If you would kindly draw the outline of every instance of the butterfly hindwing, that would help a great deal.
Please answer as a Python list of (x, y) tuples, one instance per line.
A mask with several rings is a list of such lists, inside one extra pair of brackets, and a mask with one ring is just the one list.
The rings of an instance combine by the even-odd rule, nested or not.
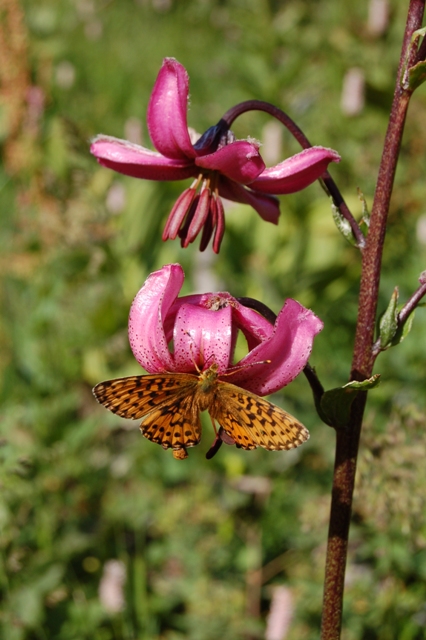
[(216, 419), (222, 427), (234, 440), (238, 446), (244, 449), (252, 449), (260, 446), (269, 450), (287, 450), (298, 446), (309, 438), (309, 432), (298, 420), (277, 406), (262, 398), (231, 384), (218, 382), (215, 405), (210, 412), (212, 417)]
[(195, 401), (195, 393), (171, 399), (155, 409), (143, 418), (141, 425), (141, 432), (148, 439), (163, 446), (163, 448), (182, 449), (187, 447), (191, 447), (199, 443), (201, 436), (201, 425), (199, 411)]
[(134, 376), (105, 381), (98, 384), (94, 387), (93, 392), (98, 401), (111, 411), (122, 417), (130, 419), (137, 419), (141, 418), (170, 400), (192, 394), (197, 384), (197, 377), (190, 374), (166, 374), (161, 374)]

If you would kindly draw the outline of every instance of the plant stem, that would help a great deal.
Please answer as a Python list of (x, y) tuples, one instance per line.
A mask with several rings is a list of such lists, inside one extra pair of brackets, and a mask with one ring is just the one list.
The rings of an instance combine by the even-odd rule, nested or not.
[[(422, 24), (425, 0), (410, 0), (407, 20), (390, 118), (385, 140), (371, 215), (370, 227), (365, 248), (362, 255), (362, 267), (357, 324), (350, 380), (362, 380), (371, 376), (374, 363), (372, 348), (373, 344), (382, 257), (388, 212), (398, 157), (411, 91), (403, 90), (400, 82), (411, 36)], [(348, 541), (359, 441), (366, 400), (366, 393), (360, 393), (353, 403), (350, 421), (347, 428), (336, 433), (336, 451), (326, 563), (321, 640), (339, 640), (342, 620), (344, 580), (347, 557)]]

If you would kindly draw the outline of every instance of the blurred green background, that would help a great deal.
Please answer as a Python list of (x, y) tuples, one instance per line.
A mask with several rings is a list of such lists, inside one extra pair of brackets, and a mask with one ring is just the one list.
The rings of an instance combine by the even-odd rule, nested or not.
[[(334, 442), (333, 432), (318, 420), (306, 380), (302, 376), (273, 399), (300, 418), (311, 431), (311, 439), (299, 451), (272, 453), (223, 447), (211, 462), (204, 458), (214, 436), (206, 423), (202, 442), (183, 463), (141, 437), (138, 427), (107, 412), (92, 398), (91, 387), (102, 379), (141, 373), (127, 343), (127, 315), (132, 299), (150, 272), (169, 262), (180, 262), (186, 271), (185, 294), (197, 290), (229, 290), (233, 295), (258, 297), (277, 312), (286, 297), (295, 297), (322, 318), (326, 326), (316, 341), (311, 360), (326, 388), (347, 382), (355, 327), (360, 264), (358, 252), (339, 235), (332, 221), (329, 204), (319, 185), (283, 199), (279, 227), (262, 222), (248, 207), (232, 206), (226, 215), (227, 228), (220, 257), (160, 240), (163, 224), (183, 184), (154, 184), (123, 177), (100, 167), (88, 152), (90, 138), (100, 132), (149, 144), (144, 114), (163, 56), (174, 56), (189, 70), (191, 97), (189, 124), (202, 133), (235, 103), (253, 98), (274, 102), (295, 118), (312, 142), (337, 149), (343, 161), (330, 169), (358, 219), (361, 215), (358, 186), (371, 204), (392, 95), (408, 1), (374, 0), (349, 3), (321, 0), (0, 0), (0, 224), (1, 230), (0, 419), (0, 636), (8, 640), (210, 640), (261, 639), (315, 640), (318, 636)], [(411, 334), (402, 345), (383, 354), (375, 365), (383, 384), (371, 393), (364, 433), (351, 537), (344, 619), (344, 640), (426, 639), (425, 412), (426, 337), (424, 309), (418, 309)], [(396, 284), (404, 302), (418, 286), (417, 278), (426, 265), (425, 86), (412, 99), (397, 174), (384, 259), (380, 306), (383, 312)], [(290, 137), (263, 114), (248, 113), (233, 128), (238, 137), (253, 136), (265, 142), (261, 152), (271, 165), (299, 150)], [(265, 630), (271, 604), (288, 618), (271, 625)]]

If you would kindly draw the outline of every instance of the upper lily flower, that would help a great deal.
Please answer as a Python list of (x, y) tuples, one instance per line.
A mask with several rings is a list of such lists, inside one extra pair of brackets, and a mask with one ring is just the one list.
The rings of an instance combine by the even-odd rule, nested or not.
[[(301, 372), (308, 360), (315, 335), (324, 327), (321, 320), (295, 300), (288, 299), (279, 313), (274, 326), (256, 311), (241, 304), (228, 293), (209, 293), (178, 297), (184, 278), (182, 267), (178, 264), (167, 265), (150, 275), (132, 303), (129, 318), (129, 342), (136, 360), (150, 373), (177, 372), (194, 372), (206, 370), (213, 364), (217, 365), (219, 379), (225, 374), (225, 380), (258, 395), (263, 396), (274, 392), (288, 384)], [(238, 363), (233, 363), (234, 350), (239, 329), (245, 335), (249, 352)], [(173, 340), (173, 351), (168, 347)]]
[(149, 101), (147, 119), (149, 133), (157, 153), (127, 141), (104, 135), (97, 136), (92, 142), (91, 151), (99, 163), (126, 175), (149, 180), (177, 180), (195, 178), (191, 186), (182, 193), (172, 209), (163, 234), (163, 240), (180, 237), (182, 246), (187, 247), (203, 228), (200, 249), (204, 251), (214, 233), (213, 250), (218, 253), (224, 232), (224, 211), (220, 196), (236, 202), (251, 205), (264, 220), (277, 224), (280, 211), (276, 195), (293, 193), (306, 187), (322, 175), (330, 162), (338, 162), (340, 158), (336, 151), (322, 147), (311, 147), (270, 168), (266, 168), (259, 152), (259, 143), (252, 139), (236, 140), (226, 122), (222, 120), (203, 134), (196, 143), (192, 144), (188, 130), (187, 115), (189, 80), (185, 68), (173, 58), (166, 58), (159, 73)]

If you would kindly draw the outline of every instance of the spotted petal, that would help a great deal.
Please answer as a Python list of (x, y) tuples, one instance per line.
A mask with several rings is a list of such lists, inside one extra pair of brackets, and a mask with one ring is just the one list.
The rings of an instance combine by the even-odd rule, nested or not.
[(130, 309), (128, 330), (130, 346), (137, 361), (150, 373), (157, 373), (167, 371), (173, 371), (174, 363), (168, 347), (168, 341), (164, 328), (164, 319), (177, 296), (182, 286), (184, 278), (182, 267), (176, 263), (166, 266), (150, 275), (136, 296)]
[[(307, 309), (295, 300), (288, 299), (277, 318), (273, 331), (270, 336), (255, 347), (238, 363), (241, 368), (229, 378), (232, 382), (258, 395), (266, 395), (274, 392), (288, 384), (301, 372), (309, 359), (315, 335), (323, 329), (323, 322), (311, 311)], [(253, 364), (267, 361), (263, 364)], [(249, 367), (244, 366), (250, 364), (254, 365)]]

